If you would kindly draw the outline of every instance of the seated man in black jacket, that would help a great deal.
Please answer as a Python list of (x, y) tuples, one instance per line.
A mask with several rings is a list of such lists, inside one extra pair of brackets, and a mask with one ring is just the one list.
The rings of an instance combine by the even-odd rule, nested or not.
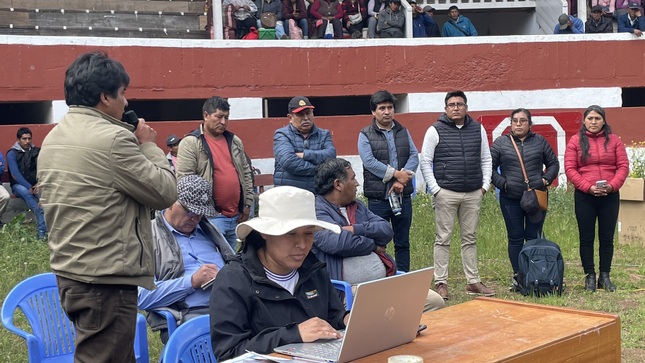
[(613, 33), (613, 22), (608, 18), (603, 15), (603, 11), (602, 6), (596, 5), (591, 8), (591, 15), (589, 19), (585, 24), (585, 33)]

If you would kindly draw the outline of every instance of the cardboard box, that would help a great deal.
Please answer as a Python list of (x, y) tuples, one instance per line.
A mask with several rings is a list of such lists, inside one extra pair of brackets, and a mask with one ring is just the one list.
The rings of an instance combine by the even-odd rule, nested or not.
[(641, 178), (627, 178), (622, 188), (620, 188), (620, 199), (623, 201), (638, 201), (642, 202), (645, 201), (645, 179)]
[[(645, 246), (645, 222), (643, 217), (645, 214), (645, 202), (640, 201), (631, 201), (621, 200), (617, 228), (618, 230), (618, 242), (620, 243), (634, 245)], [(622, 200), (622, 188), (621, 190), (621, 198)]]
[(259, 39), (275, 39), (275, 29), (271, 29), (261, 28), (259, 30)]

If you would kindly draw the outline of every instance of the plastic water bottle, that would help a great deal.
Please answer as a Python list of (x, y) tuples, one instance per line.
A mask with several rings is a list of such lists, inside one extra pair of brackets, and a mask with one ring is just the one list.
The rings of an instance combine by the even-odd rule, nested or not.
[(393, 214), (396, 216), (400, 215), (402, 211), (402, 195), (398, 193), (392, 192), (390, 192), (388, 196), (389, 201)]

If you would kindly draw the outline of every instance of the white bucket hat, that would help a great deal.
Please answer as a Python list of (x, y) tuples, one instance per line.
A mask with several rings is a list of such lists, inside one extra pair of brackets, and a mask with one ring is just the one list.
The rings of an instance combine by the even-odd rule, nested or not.
[(279, 186), (270, 189), (259, 195), (259, 215), (258, 217), (239, 224), (236, 229), (237, 237), (241, 240), (245, 239), (253, 230), (265, 234), (275, 236), (283, 235), (297, 228), (305, 226), (316, 226), (316, 230), (325, 229), (329, 230), (335, 233), (340, 233), (340, 226), (322, 221), (316, 220), (315, 199), (314, 194), (306, 190), (289, 186)]

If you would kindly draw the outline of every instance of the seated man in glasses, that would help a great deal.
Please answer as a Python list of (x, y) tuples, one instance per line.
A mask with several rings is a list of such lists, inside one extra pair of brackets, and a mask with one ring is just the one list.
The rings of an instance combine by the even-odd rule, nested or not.
[(212, 202), (212, 189), (209, 182), (197, 175), (189, 175), (179, 179), (177, 183), (178, 200), (167, 209), (156, 212), (156, 217), (152, 222), (155, 263), (155, 290), (138, 289), (138, 309), (149, 311), (147, 320), (154, 331), (160, 331), (160, 337), (164, 345), (168, 339), (168, 329), (165, 318), (151, 310), (166, 310), (172, 312), (179, 324), (192, 318), (208, 313), (211, 285), (201, 286), (214, 279), (221, 267), (235, 256), (234, 251), (221, 234), (206, 219), (217, 214)]
[(297, 96), (290, 100), (288, 107), (288, 114), (289, 124), (275, 131), (273, 148), (275, 161), (274, 180), (274, 186), (292, 186), (314, 192), (314, 176), (316, 166), (328, 159), (336, 157), (336, 151), (329, 130), (318, 128), (314, 123), (314, 108), (309, 99), (303, 96)]

